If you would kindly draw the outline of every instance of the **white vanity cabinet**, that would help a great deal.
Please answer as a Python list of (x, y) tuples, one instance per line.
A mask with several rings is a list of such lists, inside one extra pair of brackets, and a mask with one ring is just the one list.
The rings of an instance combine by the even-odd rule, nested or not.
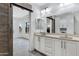
[(35, 45), (34, 48), (42, 53), (46, 54), (44, 55), (53, 56), (79, 56), (79, 42), (66, 39), (60, 38), (51, 37), (39, 36), (35, 36), (34, 45)]
[(43, 53), (50, 56), (52, 55), (52, 56), (56, 55), (54, 54), (55, 50), (54, 52), (55, 48), (54, 50), (55, 43), (53, 38), (53, 41), (52, 38), (45, 37), (39, 36), (35, 36), (34, 45), (35, 47), (34, 48), (42, 53)]

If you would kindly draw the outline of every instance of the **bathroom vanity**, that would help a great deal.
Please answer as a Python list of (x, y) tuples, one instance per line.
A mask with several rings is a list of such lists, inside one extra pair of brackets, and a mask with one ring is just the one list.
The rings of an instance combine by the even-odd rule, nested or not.
[(79, 36), (74, 35), (60, 34), (43, 34), (38, 33), (34, 34), (34, 49), (35, 49), (40, 52), (46, 55), (51, 56), (79, 56)]

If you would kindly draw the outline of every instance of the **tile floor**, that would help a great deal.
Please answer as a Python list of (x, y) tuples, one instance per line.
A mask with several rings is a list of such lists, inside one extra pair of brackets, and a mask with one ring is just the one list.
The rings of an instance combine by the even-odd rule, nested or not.
[(13, 56), (43, 56), (41, 54), (35, 51), (34, 52), (30, 52), (29, 49), (29, 40), (24, 38), (14, 38), (13, 41)]

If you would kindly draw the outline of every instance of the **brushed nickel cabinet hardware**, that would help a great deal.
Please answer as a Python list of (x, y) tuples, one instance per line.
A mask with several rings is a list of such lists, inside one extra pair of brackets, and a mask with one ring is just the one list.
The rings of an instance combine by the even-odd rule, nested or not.
[(40, 42), (40, 37), (38, 37), (38, 41)]
[(66, 42), (64, 40), (64, 49), (66, 49)]
[(63, 48), (63, 41), (61, 41), (61, 48)]

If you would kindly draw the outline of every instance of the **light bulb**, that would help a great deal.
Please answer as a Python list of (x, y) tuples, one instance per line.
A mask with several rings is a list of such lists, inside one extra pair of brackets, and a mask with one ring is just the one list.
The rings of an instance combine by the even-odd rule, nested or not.
[(62, 3), (60, 3), (60, 7), (64, 6), (64, 4)]

